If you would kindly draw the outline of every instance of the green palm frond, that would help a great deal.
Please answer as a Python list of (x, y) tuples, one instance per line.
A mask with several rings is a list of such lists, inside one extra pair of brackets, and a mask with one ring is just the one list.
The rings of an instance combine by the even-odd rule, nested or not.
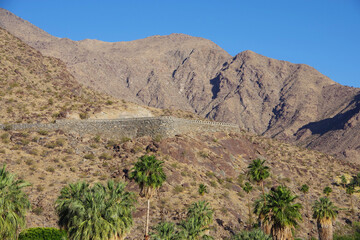
[(177, 232), (175, 228), (175, 223), (163, 222), (161, 223), (160, 223), (153, 228), (154, 230), (155, 231), (150, 234), (151, 238), (151, 239), (158, 240), (176, 240), (180, 239), (179, 233)]
[(289, 227), (291, 228), (297, 226), (299, 220), (303, 220), (300, 211), (302, 209), (302, 205), (299, 203), (295, 203), (297, 196), (292, 194), (288, 188), (284, 186), (278, 186), (277, 188), (269, 192), (266, 196), (267, 204), (263, 207), (262, 212), (265, 216), (265, 220), (271, 223), (273, 227), (281, 229), (282, 228)]
[(262, 181), (270, 176), (269, 167), (268, 167), (264, 165), (266, 161), (264, 160), (259, 159), (255, 159), (252, 163), (249, 164), (248, 169), (248, 173), (247, 173), (250, 179), (257, 182), (261, 182)]
[(17, 230), (20, 228), (25, 226), (25, 217), (26, 211), (30, 209), (30, 203), (26, 194), (21, 190), (25, 187), (30, 185), (30, 184), (20, 179), (16, 180), (16, 176), (6, 171), (6, 166), (4, 165), (0, 171), (0, 239), (16, 239)]
[(166, 180), (166, 176), (163, 170), (162, 166), (163, 162), (156, 159), (154, 155), (149, 156), (145, 155), (141, 157), (140, 156), (139, 161), (136, 162), (129, 175), (130, 179), (133, 179), (137, 183), (138, 183), (141, 190), (140, 195), (145, 197), (149, 199), (152, 195), (154, 190), (159, 189)]
[(187, 214), (187, 218), (189, 219), (194, 218), (198, 219), (201, 226), (208, 226), (213, 220), (213, 211), (210, 207), (209, 203), (205, 201), (199, 201), (191, 204), (188, 210)]
[(248, 182), (247, 181), (243, 187), (243, 189), (247, 194), (251, 192), (253, 188), (251, 184)]
[(323, 197), (315, 201), (315, 203), (312, 208), (313, 210), (313, 218), (319, 221), (319, 220), (326, 219), (335, 219), (337, 216), (337, 212), (338, 208), (335, 206), (333, 204), (327, 197)]
[(305, 194), (309, 192), (309, 186), (307, 184), (303, 184), (300, 189), (301, 192)]
[(70, 239), (89, 239), (110, 239), (116, 237), (123, 237), (130, 229), (133, 223), (132, 217), (132, 213), (134, 209), (135, 199), (135, 194), (125, 191), (126, 183), (116, 182), (109, 180), (105, 186), (100, 183), (96, 183), (92, 188), (86, 182), (78, 182), (65, 187), (61, 191), (61, 193), (56, 202), (56, 209), (59, 216), (59, 225), (68, 231)]

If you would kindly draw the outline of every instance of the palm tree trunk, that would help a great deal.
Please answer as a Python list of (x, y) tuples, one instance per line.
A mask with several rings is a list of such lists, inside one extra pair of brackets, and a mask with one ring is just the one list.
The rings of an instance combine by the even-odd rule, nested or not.
[(290, 240), (294, 239), (291, 230), (291, 228), (287, 227), (283, 227), (285, 228), (272, 228), (271, 235), (273, 240)]
[(149, 220), (150, 204), (150, 199), (147, 200), (147, 206), (148, 204), (147, 209), (146, 221), (145, 234), (145, 240), (148, 240), (149, 239), (148, 230), (149, 224)]
[(271, 234), (272, 226), (269, 222), (265, 221), (262, 222), (263, 226), (263, 230), (265, 234), (269, 235)]
[(264, 190), (263, 181), (261, 181), (262, 193), (263, 193), (264, 203), (266, 206), (266, 199)]
[(321, 220), (317, 222), (317, 224), (319, 235), (319, 240), (333, 240), (333, 231), (332, 220), (330, 219), (321, 219)]
[(252, 217), (251, 206), (249, 198), (248, 201), (248, 225), (249, 223), (248, 229), (250, 230), (252, 227)]
[(310, 221), (309, 209), (308, 200), (308, 196), (309, 195), (305, 194), (306, 204), (306, 209), (308, 221)]

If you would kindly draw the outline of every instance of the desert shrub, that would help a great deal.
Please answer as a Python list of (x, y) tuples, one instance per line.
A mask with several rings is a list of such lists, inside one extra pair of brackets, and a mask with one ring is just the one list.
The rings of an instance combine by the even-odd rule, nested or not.
[(37, 207), (35, 208), (31, 211), (37, 215), (39, 215), (43, 213), (44, 209), (41, 207)]
[(20, 141), (22, 145), (28, 145), (30, 142), (30, 140), (26, 139), (21, 139)]
[(84, 154), (84, 158), (89, 160), (93, 160), (95, 158), (94, 154), (90, 153), (89, 153), (85, 155)]
[(38, 192), (42, 192), (44, 190), (44, 186), (41, 185), (37, 185), (36, 189)]
[(160, 134), (157, 135), (154, 137), (153, 138), (154, 141), (157, 142), (161, 142), (162, 138), (163, 138), (162, 135), (158, 135)]
[(180, 193), (184, 191), (184, 188), (180, 185), (176, 185), (173, 190), (173, 193), (176, 194)]
[(64, 146), (65, 140), (64, 138), (60, 138), (56, 140), (56, 145), (60, 147)]
[(45, 147), (52, 149), (56, 147), (57, 146), (56, 142), (50, 142), (46, 144), (45, 143)]
[(50, 105), (53, 105), (54, 103), (54, 101), (51, 97), (48, 101), (49, 106)]
[(11, 136), (7, 133), (5, 133), (1, 135), (2, 142), (5, 143), (9, 143), (10, 141), (9, 136)]
[(48, 131), (44, 130), (40, 130), (38, 132), (40, 135), (44, 135), (42, 136), (48, 135)]
[(39, 151), (36, 149), (31, 149), (31, 151), (30, 149), (28, 153), (35, 156), (39, 155)]
[(34, 161), (31, 159), (26, 159), (25, 162), (28, 166), (29, 164), (29, 166), (34, 164)]
[(206, 171), (206, 176), (211, 178), (215, 177), (215, 173), (210, 171), (208, 171), (207, 173)]
[(203, 158), (208, 158), (209, 156), (210, 155), (206, 152), (204, 151), (200, 151), (199, 150), (198, 155)]
[(36, 228), (32, 228), (26, 229), (19, 234), (19, 240), (64, 240), (68, 239), (67, 236), (66, 232), (67, 231), (54, 228), (43, 228), (40, 227)]
[(89, 117), (88, 113), (84, 112), (80, 113), (79, 114), (80, 119), (88, 119)]
[(97, 135), (94, 137), (94, 141), (98, 143), (99, 143), (101, 139), (100, 135)]
[(53, 173), (55, 172), (55, 171), (54, 167), (48, 167), (47, 166), (46, 171)]
[(213, 180), (211, 182), (210, 180), (210, 185), (215, 188), (216, 186), (217, 188), (217, 182)]
[(110, 100), (108, 100), (107, 102), (106, 100), (106, 105), (112, 105), (114, 102)]
[(99, 159), (106, 160), (111, 160), (112, 159), (112, 155), (111, 155), (107, 153), (102, 153), (99, 157)]
[(2, 140), (10, 138), (9, 137), (9, 133), (3, 133), (1, 136), (1, 138)]
[(12, 128), (12, 126), (8, 124), (6, 124), (3, 128), (4, 131), (10, 131)]
[(251, 231), (242, 231), (234, 235), (229, 239), (233, 240), (271, 240), (272, 238), (268, 235), (267, 235), (262, 231), (259, 229), (255, 229)]
[(111, 139), (111, 140), (108, 141), (106, 145), (107, 148), (113, 147), (113, 146), (118, 144), (117, 141)]
[(123, 143), (131, 141), (131, 138), (127, 137), (122, 137), (121, 139), (121, 143)]

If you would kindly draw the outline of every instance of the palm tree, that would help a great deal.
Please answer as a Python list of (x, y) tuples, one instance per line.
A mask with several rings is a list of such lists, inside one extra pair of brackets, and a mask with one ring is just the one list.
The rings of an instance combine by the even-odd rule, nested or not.
[(189, 208), (187, 213), (187, 217), (188, 219), (192, 218), (196, 218), (199, 219), (199, 224), (200, 222), (201, 226), (206, 227), (210, 225), (212, 223), (213, 219), (213, 211), (210, 207), (209, 203), (205, 201), (199, 201), (191, 204)]
[(308, 205), (308, 201), (307, 194), (309, 191), (309, 186), (307, 184), (303, 184), (300, 189), (300, 190), (304, 195), (306, 207), (306, 211), (308, 216), (309, 216)]
[(342, 184), (344, 189), (346, 189), (347, 180), (345, 176), (343, 174), (340, 178)]
[(185, 220), (180, 223), (180, 228), (181, 226), (182, 230), (179, 235), (181, 240), (182, 239), (193, 240), (199, 239), (199, 238), (207, 229), (202, 227), (202, 225), (199, 218), (190, 218), (186, 220)]
[(208, 202), (204, 201), (197, 201), (199, 202), (192, 203), (189, 208), (187, 213), (187, 217), (185, 221), (183, 221), (180, 225), (182, 228), (180, 235), (182, 239), (198, 239), (201, 237), (204, 239), (209, 239), (210, 236), (203, 234), (209, 229), (209, 225), (213, 222), (213, 211), (210, 207)]
[(353, 185), (349, 185), (346, 189), (346, 193), (350, 196), (350, 198), (351, 212), (354, 212), (353, 203), (352, 196), (355, 191), (355, 189)]
[(328, 198), (331, 192), (332, 192), (332, 188), (328, 186), (326, 186), (323, 191), (324, 195), (325, 194)]
[(319, 235), (319, 239), (322, 240), (332, 240), (333, 238), (333, 230), (332, 221), (336, 219), (337, 215), (337, 207), (335, 207), (331, 201), (326, 197), (322, 197), (319, 201), (315, 201), (315, 203), (312, 208), (313, 210), (313, 218), (317, 220), (317, 224)]
[(16, 180), (14, 175), (6, 171), (6, 165), (3, 165), (2, 169), (0, 169), (0, 234), (0, 239), (17, 239), (17, 231), (21, 228), (25, 226), (25, 217), (26, 211), (30, 209), (30, 203), (26, 194), (21, 190), (25, 187), (29, 186), (30, 184), (20, 179)]
[(163, 162), (156, 159), (154, 155), (149, 156), (145, 155), (140, 157), (133, 168), (129, 175), (130, 179), (132, 179), (139, 185), (140, 189), (140, 196), (147, 198), (147, 210), (145, 230), (145, 239), (149, 239), (148, 233), (150, 206), (150, 200), (156, 190), (160, 188), (166, 179), (166, 176), (163, 170), (162, 166)]
[(209, 236), (204, 233), (208, 230), (208, 228), (203, 226), (203, 224), (199, 218), (188, 218), (180, 223), (180, 226), (182, 229), (179, 234), (179, 239), (184, 240), (190, 240), (207, 239), (211, 239), (213, 238)]
[[(263, 199), (264, 200), (263, 204), (266, 205), (266, 200), (264, 188), (263, 184), (264, 180), (270, 176), (269, 169), (270, 168), (264, 165), (265, 161), (266, 160), (256, 159), (249, 164), (248, 169), (247, 175), (249, 176), (250, 180), (256, 181), (258, 185), (259, 184), (260, 184), (262, 189)], [(264, 223), (262, 218), (262, 214), (259, 214), (260, 223), (263, 230), (266, 234), (269, 234), (270, 228), (271, 227), (266, 224), (268, 223)]]
[(179, 239), (179, 233), (176, 231), (174, 223), (166, 222), (164, 222), (160, 223), (156, 226), (153, 229), (156, 231), (150, 234), (152, 239), (157, 240), (175, 240)]
[(269, 169), (270, 168), (264, 165), (265, 161), (266, 160), (256, 159), (251, 163), (249, 164), (248, 169), (248, 175), (250, 179), (251, 180), (255, 181), (259, 184), (261, 185), (262, 191), (264, 197), (265, 205), (266, 203), (265, 194), (264, 190), (263, 181), (270, 176)]
[(279, 186), (276, 188), (271, 190), (267, 196), (267, 203), (264, 207), (263, 212), (265, 216), (265, 221), (269, 221), (272, 225), (271, 234), (274, 240), (282, 240), (293, 239), (292, 233), (292, 229), (298, 225), (298, 221), (302, 219), (300, 211), (302, 207), (300, 203), (293, 202), (297, 199), (297, 196), (292, 194), (290, 190), (285, 186)]
[(270, 222), (265, 220), (265, 208), (266, 206), (263, 198), (262, 197), (254, 201), (254, 209), (253, 213), (258, 216), (259, 226), (261, 227), (265, 234), (269, 235), (270, 233), (271, 235), (271, 226)]
[(61, 191), (60, 195), (56, 201), (56, 210), (59, 216), (59, 226), (67, 230), (70, 240), (92, 240), (99, 239), (110, 240), (123, 239), (133, 224), (132, 213), (134, 209), (135, 197), (133, 193), (125, 191), (126, 183), (116, 183), (110, 180), (105, 187), (101, 183), (97, 183), (91, 188), (86, 182), (78, 182), (65, 187)]
[(353, 185), (354, 187), (359, 186), (360, 188), (360, 171), (358, 174), (352, 177), (352, 181), (351, 179), (350, 185)]
[(198, 190), (199, 194), (202, 196), (206, 193), (208, 193), (207, 186), (203, 184), (200, 184)]
[[(250, 196), (248, 196), (248, 204), (247, 202), (248, 208), (248, 220), (249, 228), (251, 228), (252, 224), (252, 215), (251, 211)], [(253, 188), (249, 182), (246, 182), (244, 186), (243, 185), (243, 189), (248, 195), (252, 190)]]

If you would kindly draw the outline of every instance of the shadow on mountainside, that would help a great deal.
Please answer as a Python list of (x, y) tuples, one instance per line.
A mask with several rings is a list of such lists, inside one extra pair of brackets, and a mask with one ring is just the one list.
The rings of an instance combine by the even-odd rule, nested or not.
[(309, 129), (312, 133), (313, 134), (317, 134), (322, 135), (330, 131), (344, 129), (345, 125), (352, 117), (360, 112), (360, 94), (359, 94), (354, 97), (354, 99), (348, 104), (347, 108), (348, 107), (354, 104), (356, 106), (351, 109), (343, 113), (340, 113), (331, 118), (324, 119), (316, 122), (312, 122), (303, 126), (297, 131), (296, 135), (299, 133), (304, 132), (304, 130)]
[(219, 73), (216, 77), (210, 80), (210, 84), (212, 85), (212, 90), (211, 88), (212, 94), (213, 94), (212, 99), (216, 99), (218, 94), (220, 90), (220, 75)]

